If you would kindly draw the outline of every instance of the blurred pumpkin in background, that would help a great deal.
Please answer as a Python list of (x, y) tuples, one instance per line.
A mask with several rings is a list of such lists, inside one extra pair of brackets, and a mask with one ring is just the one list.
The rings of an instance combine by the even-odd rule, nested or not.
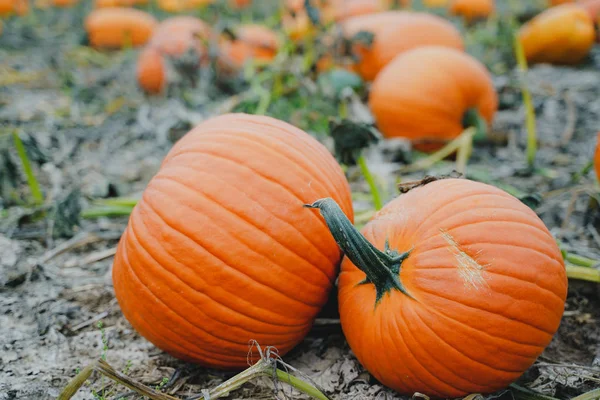
[(150, 46), (143, 49), (138, 58), (136, 70), (137, 78), (139, 86), (148, 94), (159, 94), (166, 88), (167, 73), (164, 59), (159, 50)]
[(224, 37), (219, 46), (219, 65), (227, 70), (235, 71), (241, 69), (245, 63), (251, 60), (255, 60), (261, 62), (270, 62), (275, 56), (279, 48), (279, 42), (276, 32), (264, 26), (251, 24), (239, 26), (232, 31), (233, 37)]
[(494, 0), (453, 0), (450, 4), (450, 8), (449, 10), (452, 15), (463, 17), (468, 22), (472, 22), (481, 19), (485, 19), (492, 15), (495, 9)]
[(96, 8), (122, 7), (131, 7), (140, 5), (144, 5), (148, 4), (148, 0), (96, 0), (94, 4), (95, 9)]
[(114, 7), (112, 8), (103, 8), (92, 11), (85, 19), (85, 27), (90, 45), (96, 48), (122, 48), (130, 45), (135, 47), (145, 44), (151, 36), (157, 24), (156, 19), (151, 15), (143, 11), (130, 8)]
[(464, 130), (467, 119), (477, 118), (489, 125), (492, 121), (498, 106), (498, 100), (491, 76), (484, 65), (470, 55), (456, 49), (438, 46), (429, 46), (414, 49), (400, 55), (384, 68), (373, 83), (369, 99), (369, 105), (380, 131), (387, 138), (402, 137), (412, 141), (415, 146), (425, 151), (437, 149), (447, 142), (459, 136)]
[(13, 14), (18, 15), (24, 15), (28, 13), (29, 9), (29, 4), (27, 0), (0, 0), (0, 15), (4, 16)]
[(432, 45), (445, 46), (461, 50), (465, 49), (460, 32), (456, 27), (442, 18), (430, 14), (405, 11), (390, 11), (382, 13), (378, 13), (350, 18), (342, 24), (343, 36), (350, 41), (355, 35), (365, 32), (372, 34), (372, 43), (367, 43), (363, 45), (361, 41), (354, 41), (351, 51), (353, 57), (357, 59), (354, 65), (355, 72), (359, 73), (365, 80), (373, 80), (384, 67), (399, 54), (417, 47)]
[(526, 59), (530, 63), (577, 64), (587, 57), (594, 43), (596, 35), (593, 22), (586, 10), (577, 4), (565, 4), (547, 9), (522, 26), (518, 34)]
[(157, 0), (157, 4), (160, 9), (167, 12), (174, 13), (186, 11), (189, 11), (209, 5), (215, 2), (212, 0)]

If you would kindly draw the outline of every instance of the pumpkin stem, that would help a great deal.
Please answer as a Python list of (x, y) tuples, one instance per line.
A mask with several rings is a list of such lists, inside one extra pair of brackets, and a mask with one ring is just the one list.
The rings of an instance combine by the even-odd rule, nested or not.
[(362, 271), (366, 274), (366, 279), (359, 284), (373, 284), (376, 289), (376, 305), (384, 294), (392, 290), (397, 290), (412, 298), (399, 279), (399, 275), (402, 262), (410, 255), (410, 251), (402, 253), (390, 249), (386, 240), (385, 251), (379, 250), (362, 235), (352, 224), (335, 201), (330, 198), (325, 198), (303, 206), (307, 208), (315, 208), (319, 210), (335, 240), (347, 257)]
[(478, 108), (470, 108), (463, 114), (462, 124), (465, 129), (473, 126), (476, 130), (473, 140), (478, 142), (483, 140), (486, 138), (488, 129), (487, 122), (481, 115), (477, 109)]

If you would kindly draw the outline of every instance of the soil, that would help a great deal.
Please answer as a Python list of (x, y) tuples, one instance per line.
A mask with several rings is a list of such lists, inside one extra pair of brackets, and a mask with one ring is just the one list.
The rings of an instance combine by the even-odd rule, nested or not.
[[(137, 87), (134, 78), (136, 50), (100, 53), (79, 44), (83, 36), (82, 19), (89, 5), (69, 10), (39, 10), (27, 17), (6, 19), (0, 42), (0, 334), (0, 399), (54, 399), (78, 370), (104, 355), (110, 364), (140, 382), (154, 386), (169, 378), (162, 390), (182, 398), (197, 395), (232, 375), (202, 368), (169, 357), (139, 336), (122, 316), (112, 290), (111, 273), (112, 256), (128, 217), (80, 218), (80, 210), (89, 208), (95, 199), (139, 196), (173, 143), (191, 127), (211, 115), (236, 108), (239, 98), (223, 89), (215, 89), (200, 77), (198, 88), (175, 87), (166, 97), (146, 98)], [(539, 145), (534, 172), (526, 170), (524, 113), (515, 69), (494, 79), (503, 104), (492, 128), (498, 143), (478, 143), (469, 164), (466, 176), (509, 188), (531, 203), (565, 250), (600, 261), (600, 221), (595, 173), (584, 168), (592, 158), (600, 119), (600, 52), (595, 51), (583, 66), (576, 68), (538, 66), (531, 68), (525, 80), (535, 99)], [(563, 400), (600, 387), (600, 292), (598, 284), (572, 280), (562, 324), (551, 345), (518, 384)], [(284, 360), (315, 380), (332, 399), (394, 399), (403, 397), (377, 383), (357, 362), (341, 334), (333, 299), (306, 340)], [(412, 181), (426, 174), (451, 174), (455, 163), (441, 162), (426, 171), (404, 174), (399, 170), (413, 159), (404, 142), (396, 141), (374, 145), (368, 153), (368, 164), (388, 189), (386, 199), (396, 195), (396, 180)], [(30, 195), (19, 159), (13, 149), (12, 132), (19, 132), (46, 199), (43, 207), (31, 207), (24, 202)], [(230, 394), (231, 399), (302, 398), (287, 387), (266, 380), (253, 382)], [(93, 399), (95, 391), (107, 398), (135, 398), (126, 387), (117, 387), (95, 375), (74, 399)], [(360, 194), (356, 200), (356, 211), (369, 209), (368, 187), (356, 170), (349, 170), (353, 191)], [(321, 131), (307, 129), (331, 146)], [(510, 398), (515, 393), (504, 391), (493, 396)], [(359, 103), (355, 112), (366, 112)]]

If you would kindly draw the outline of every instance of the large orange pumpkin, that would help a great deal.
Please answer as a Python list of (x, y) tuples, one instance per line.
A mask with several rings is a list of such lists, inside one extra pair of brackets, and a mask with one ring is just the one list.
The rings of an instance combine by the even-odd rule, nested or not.
[(427, 149), (456, 138), (465, 128), (465, 122), (474, 112), (487, 123), (491, 124), (498, 105), (498, 100), (490, 74), (480, 62), (466, 53), (449, 48), (431, 46), (415, 49), (400, 55), (385, 68), (377, 77), (372, 86), (369, 101), (369, 105), (379, 128), (385, 137), (404, 137)]
[(354, 69), (366, 80), (373, 80), (382, 69), (399, 54), (413, 48), (430, 45), (445, 46), (462, 50), (464, 46), (460, 32), (449, 22), (439, 17), (429, 14), (404, 11), (391, 11), (387, 12), (355, 17), (346, 20), (342, 26), (345, 38), (349, 39), (361, 31), (371, 32), (374, 36), (373, 43), (369, 46), (358, 44), (353, 45), (353, 53), (358, 59)]
[(453, 0), (450, 4), (450, 12), (451, 14), (463, 17), (466, 21), (471, 22), (480, 19), (488, 18), (495, 10), (494, 0)]
[(593, 21), (585, 10), (577, 4), (564, 4), (546, 10), (521, 27), (518, 36), (524, 51), (527, 61), (531, 63), (577, 64), (587, 56), (595, 41), (595, 33)]
[(441, 398), (456, 398), (472, 393), (490, 393), (506, 387), (530, 367), (550, 342), (560, 323), (564, 308), (568, 283), (561, 253), (554, 239), (544, 224), (534, 212), (517, 199), (495, 187), (466, 180), (450, 179), (435, 182), (416, 188), (390, 202), (358, 233), (330, 199), (317, 202), (312, 206), (320, 209), (345, 253), (339, 280), (339, 305), (341, 324), (349, 345), (362, 365), (383, 384), (407, 395), (417, 392)]
[(103, 8), (92, 11), (87, 17), (85, 21), (85, 26), (91, 46), (98, 48), (120, 48), (129, 44), (133, 46), (139, 46), (145, 44), (149, 39), (157, 23), (153, 16), (143, 11), (129, 8), (113, 7), (115, 8)]
[(29, 2), (26, 0), (0, 0), (0, 16), (13, 14), (20, 15), (24, 15), (28, 13), (29, 9)]
[(286, 123), (269, 117), (238, 114), (230, 114), (211, 119), (199, 125), (175, 144), (133, 211), (127, 228), (119, 244), (113, 271), (115, 293), (124, 314), (137, 331), (158, 347), (179, 358), (218, 368), (246, 368), (249, 340), (256, 340), (262, 346), (276, 346), (282, 355), (298, 344), (309, 330), (315, 317), (325, 302), (337, 274), (341, 253), (319, 215), (307, 213), (303, 205), (325, 196), (334, 197), (348, 217), (353, 218), (351, 193), (343, 172), (327, 149), (306, 133)]
[(279, 40), (276, 33), (267, 27), (260, 25), (243, 25), (234, 29), (235, 39), (224, 38), (219, 46), (220, 48), (219, 60), (222, 66), (228, 69), (238, 70), (244, 66), (244, 64), (250, 60), (255, 60), (261, 62), (270, 62), (275, 56), (279, 48)]

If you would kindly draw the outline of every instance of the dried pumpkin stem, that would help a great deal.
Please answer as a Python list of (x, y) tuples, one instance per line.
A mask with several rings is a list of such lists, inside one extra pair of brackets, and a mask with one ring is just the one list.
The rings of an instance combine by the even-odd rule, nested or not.
[(312, 204), (305, 205), (305, 207), (319, 209), (333, 237), (347, 257), (360, 269), (366, 274), (366, 279), (360, 284), (373, 284), (376, 289), (376, 305), (384, 294), (392, 290), (397, 290), (411, 297), (401, 282), (399, 274), (402, 262), (408, 257), (410, 252), (399, 253), (398, 251), (389, 249), (387, 242), (385, 251), (379, 250), (362, 235), (352, 224), (335, 201), (331, 198), (319, 199)]

